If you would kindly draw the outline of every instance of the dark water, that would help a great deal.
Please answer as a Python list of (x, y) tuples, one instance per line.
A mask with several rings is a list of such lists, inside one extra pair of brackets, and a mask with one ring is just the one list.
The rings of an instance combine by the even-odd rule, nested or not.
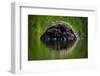
[(29, 51), (28, 54), (28, 60), (50, 60), (54, 59), (52, 60), (57, 59), (72, 59), (87, 58), (88, 56), (87, 41), (87, 39), (83, 39), (69, 42), (65, 41), (55, 41), (45, 42), (41, 41), (39, 36), (35, 36), (32, 41), (32, 43), (28, 50)]

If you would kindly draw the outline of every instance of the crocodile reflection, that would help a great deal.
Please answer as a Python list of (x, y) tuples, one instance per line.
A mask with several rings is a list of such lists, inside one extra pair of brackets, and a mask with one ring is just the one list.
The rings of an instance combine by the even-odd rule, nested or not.
[(62, 50), (66, 50), (66, 51), (70, 48), (75, 44), (76, 40), (72, 41), (54, 41), (50, 40), (48, 41), (42, 41), (45, 46), (53, 50), (59, 51)]

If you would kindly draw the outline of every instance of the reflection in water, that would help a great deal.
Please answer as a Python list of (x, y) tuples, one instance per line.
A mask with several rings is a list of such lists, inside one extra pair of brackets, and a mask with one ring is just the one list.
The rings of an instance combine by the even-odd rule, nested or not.
[(50, 40), (52, 41), (42, 41), (46, 47), (50, 48), (50, 49), (58, 51), (64, 50), (68, 51), (67, 50), (73, 46), (76, 41), (77, 40), (69, 41), (54, 41)]
[(76, 45), (78, 41), (79, 40), (67, 41), (51, 41), (53, 40), (49, 41), (43, 41), (41, 40), (44, 45), (48, 48), (50, 49), (50, 53), (52, 54), (52, 57), (57, 58), (54, 56), (59, 56), (57, 57), (62, 58), (66, 57), (67, 53), (71, 51)]

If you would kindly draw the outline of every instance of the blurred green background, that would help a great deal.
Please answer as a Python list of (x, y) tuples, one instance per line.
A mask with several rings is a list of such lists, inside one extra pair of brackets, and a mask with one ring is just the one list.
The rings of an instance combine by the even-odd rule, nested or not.
[[(63, 16), (55, 16), (39, 15), (28, 15), (28, 59), (29, 61), (34, 60), (45, 60), (60, 59), (75, 59), (84, 58), (88, 58), (88, 17), (79, 17)], [(42, 34), (46, 31), (46, 29), (52, 26), (52, 23), (50, 22), (55, 22), (58, 21), (62, 21), (66, 22), (70, 24), (74, 30), (78, 35), (80, 39), (80, 41), (79, 39), (75, 47), (73, 48), (75, 49), (69, 49), (69, 52), (65, 50), (66, 51), (58, 51), (52, 50), (48, 48), (41, 42), (40, 38)]]

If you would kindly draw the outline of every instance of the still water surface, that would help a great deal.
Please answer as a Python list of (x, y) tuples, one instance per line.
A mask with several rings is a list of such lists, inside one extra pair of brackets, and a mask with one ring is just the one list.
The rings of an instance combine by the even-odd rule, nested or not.
[(87, 58), (88, 57), (88, 53), (87, 49), (88, 51), (87, 46), (87, 39), (83, 39), (70, 42), (64, 41), (59, 42), (61, 41), (55, 41), (51, 42), (53, 41), (47, 42), (45, 42), (41, 41), (39, 36), (34, 36), (36, 37), (33, 37), (31, 44), (32, 45), (28, 47), (28, 60), (47, 60), (62, 59), (72, 59)]

